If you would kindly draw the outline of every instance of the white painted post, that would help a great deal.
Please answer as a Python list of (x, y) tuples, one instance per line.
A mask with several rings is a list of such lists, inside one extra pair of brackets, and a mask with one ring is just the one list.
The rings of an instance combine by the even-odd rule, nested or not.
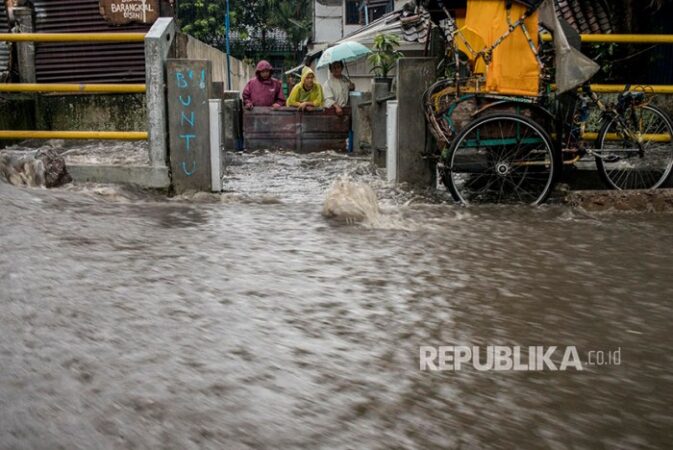
[(146, 91), (146, 102), (148, 122), (149, 144), (149, 157), (151, 166), (166, 167), (168, 160), (167, 102), (166, 95), (166, 79), (165, 64), (177, 31), (175, 21), (171, 18), (159, 18), (154, 24), (145, 37)]
[(222, 112), (222, 99), (209, 99), (210, 131), (210, 147), (211, 169), (211, 176), (212, 192), (221, 192), (223, 188), (224, 162), (223, 147)]
[(391, 183), (397, 183), (398, 179), (397, 168), (398, 142), (397, 134), (398, 132), (398, 116), (397, 112), (398, 108), (398, 100), (393, 100), (391, 101), (387, 101), (386, 118), (387, 139), (386, 154), (386, 160), (387, 180)]

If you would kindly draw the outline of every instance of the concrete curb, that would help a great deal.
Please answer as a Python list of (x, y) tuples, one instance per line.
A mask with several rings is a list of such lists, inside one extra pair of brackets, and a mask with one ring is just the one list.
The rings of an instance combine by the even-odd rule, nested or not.
[(68, 165), (67, 170), (75, 181), (82, 182), (133, 184), (144, 188), (161, 189), (167, 189), (170, 185), (168, 167), (136, 166), (102, 165)]
[(673, 189), (660, 189), (656, 190), (644, 190), (622, 191), (611, 190), (607, 191), (572, 191), (567, 194), (564, 199), (564, 203), (574, 207), (579, 207), (588, 211), (623, 211), (646, 212), (673, 212)]

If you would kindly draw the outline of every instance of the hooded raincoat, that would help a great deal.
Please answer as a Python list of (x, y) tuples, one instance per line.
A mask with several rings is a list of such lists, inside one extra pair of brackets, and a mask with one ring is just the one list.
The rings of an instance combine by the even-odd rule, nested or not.
[(282, 91), (282, 86), (280, 81), (274, 78), (270, 78), (266, 80), (262, 79), (260, 73), (265, 70), (271, 71), (273, 66), (268, 62), (263, 60), (258, 63), (256, 70), (256, 77), (247, 83), (242, 94), (243, 103), (246, 107), (255, 106), (269, 107), (274, 105), (283, 106), (285, 102), (285, 98)]
[[(322, 107), (323, 103), (323, 91), (321, 85), (318, 83), (314, 73), (309, 67), (305, 67), (302, 71), (301, 81), (293, 88), (287, 100), (287, 107), (297, 107), (304, 102), (311, 102), (316, 107)], [(314, 81), (312, 89), (308, 91), (304, 88), (304, 81), (309, 74), (314, 75)]]

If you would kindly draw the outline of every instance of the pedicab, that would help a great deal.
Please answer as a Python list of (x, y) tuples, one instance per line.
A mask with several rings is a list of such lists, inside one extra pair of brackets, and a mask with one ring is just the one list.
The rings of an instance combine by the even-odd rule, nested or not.
[[(427, 90), (423, 99), (426, 117), (438, 145), (436, 157), (441, 179), (456, 201), (465, 204), (492, 203), (523, 203), (537, 205), (547, 200), (564, 168), (593, 157), (601, 178), (612, 189), (654, 189), (667, 184), (673, 167), (673, 123), (666, 113), (652, 104), (647, 88), (625, 89), (612, 104), (604, 103), (591, 89), (589, 81), (599, 69), (598, 65), (579, 51), (580, 36), (556, 14), (552, 0), (467, 0), (464, 15), (453, 15), (442, 1), (423, 2), (426, 8), (434, 10), (433, 21), (443, 31), (447, 44), (447, 51), (440, 68), (445, 75)], [(541, 44), (543, 32), (553, 35), (553, 51), (547, 51)], [(598, 129), (598, 133), (588, 133), (589, 121)]]

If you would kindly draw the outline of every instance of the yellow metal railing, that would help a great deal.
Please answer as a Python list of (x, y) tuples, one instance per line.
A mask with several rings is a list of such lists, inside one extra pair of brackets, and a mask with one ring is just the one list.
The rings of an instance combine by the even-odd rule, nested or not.
[(146, 93), (146, 84), (72, 84), (50, 83), (42, 84), (20, 83), (0, 83), (0, 92), (22, 92), (27, 93), (34, 92), (75, 93)]
[(0, 41), (15, 42), (143, 42), (145, 37), (145, 33), (0, 33)]
[[(0, 92), (14, 92), (35, 93), (39, 92), (62, 93), (92, 93), (96, 94), (109, 93), (146, 93), (146, 84), (93, 84), (31, 83), (0, 83)], [(0, 41), (19, 42), (143, 42), (145, 38), (145, 33), (0, 33)], [(142, 131), (48, 131), (26, 130), (0, 130), (0, 139), (56, 139), (131, 140), (148, 140), (148, 132)]]
[[(640, 136), (643, 142), (655, 142), (666, 143), (671, 142), (671, 134), (646, 134)], [(595, 141), (598, 137), (598, 133), (594, 132), (586, 132), (582, 134), (582, 140), (587, 141)], [(620, 141), (624, 139), (623, 136), (616, 133), (608, 133), (606, 137), (606, 141)]]
[[(673, 94), (673, 85), (634, 85), (636, 84), (630, 86), (630, 91), (640, 91), (649, 94)], [(591, 84), (592, 90), (597, 93), (620, 93), (624, 91), (627, 86), (623, 84)], [(554, 90), (557, 88), (554, 84), (550, 87)]]
[(24, 130), (0, 130), (0, 139), (70, 139), (93, 140), (127, 140), (131, 141), (140, 140), (148, 140), (148, 132), (128, 131), (46, 131)]
[[(653, 94), (673, 94), (673, 85), (632, 85), (630, 88), (631, 91), (640, 91)], [(597, 84), (592, 84), (591, 87), (594, 92), (599, 93), (620, 93), (624, 91), (626, 86), (625, 85)]]
[[(600, 43), (645, 44), (673, 44), (673, 35), (645, 34), (582, 34), (581, 37), (582, 42), (591, 43)], [(546, 33), (542, 35), (542, 40), (547, 42), (553, 40), (553, 37), (549, 34)]]

